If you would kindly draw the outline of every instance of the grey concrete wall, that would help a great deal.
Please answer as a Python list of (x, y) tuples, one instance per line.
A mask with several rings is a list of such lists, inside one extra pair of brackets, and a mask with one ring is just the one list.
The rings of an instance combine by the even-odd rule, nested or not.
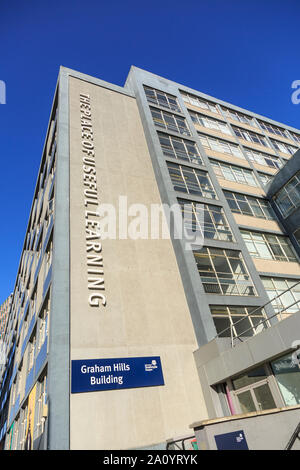
[[(224, 419), (219, 421), (217, 420), (205, 423), (192, 425), (194, 428), (199, 450), (216, 450), (217, 448), (215, 437), (217, 435), (239, 431), (243, 431), (246, 439), (249, 450), (284, 450), (300, 420), (300, 406), (296, 407), (284, 408), (280, 410), (252, 413)], [(300, 450), (300, 440), (298, 438), (292, 448), (294, 450)]]
[(226, 338), (218, 338), (199, 348), (194, 354), (199, 377), (204, 395), (210, 418), (219, 416), (217, 405), (219, 401), (217, 394), (212, 386), (218, 383), (225, 382), (227, 379), (291, 351), (293, 342), (299, 340), (300, 334), (300, 312), (295, 314), (279, 322), (275, 325), (250, 338), (230, 348), (230, 341)]
[(151, 204), (160, 204), (161, 202), (135, 98), (112, 88), (70, 76), (69, 83), (70, 132), (70, 360), (83, 359), (121, 358), (157, 355), (161, 357), (165, 386), (149, 387), (70, 394), (70, 449), (111, 449), (150, 448), (163, 442), (172, 435), (185, 433), (195, 412), (207, 417), (206, 410), (193, 357), (197, 343), (177, 263), (170, 239), (120, 239), (118, 232), (115, 239), (101, 237), (105, 290), (107, 305), (91, 306), (88, 301), (89, 294), (86, 261), (86, 230), (80, 112), (80, 93), (90, 95), (99, 203), (111, 203), (118, 211), (119, 196), (128, 196), (128, 206), (133, 203), (144, 204), (149, 210)]

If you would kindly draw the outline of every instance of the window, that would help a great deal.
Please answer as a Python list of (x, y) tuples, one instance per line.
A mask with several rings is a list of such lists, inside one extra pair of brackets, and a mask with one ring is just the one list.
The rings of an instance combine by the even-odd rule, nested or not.
[(283, 166), (280, 159), (277, 157), (271, 156), (263, 153), (248, 149), (245, 149), (245, 152), (249, 159), (251, 161), (258, 164), (268, 166), (277, 170)]
[(259, 411), (276, 408), (277, 406), (276, 399), (272, 392), (270, 385), (270, 381), (272, 381), (272, 377), (268, 377), (265, 366), (263, 365), (231, 380), (235, 391), (233, 393), (237, 400), (240, 409), (239, 413), (247, 413), (255, 411)]
[(168, 113), (167, 112), (152, 108), (150, 108), (153, 119), (156, 126), (161, 127), (170, 131), (175, 132), (186, 135), (190, 135), (190, 133), (185, 120), (183, 117)]
[(18, 436), (19, 435), (20, 419), (16, 419), (14, 423), (13, 430), (10, 432), (14, 433), (12, 435), (10, 449), (7, 448), (7, 450), (17, 450)]
[(43, 416), (44, 406), (46, 405), (47, 399), (47, 376), (42, 377), (44, 378), (39, 379), (38, 386), (37, 412), (36, 425), (36, 437), (40, 436), (43, 433), (45, 424), (45, 420)]
[(34, 315), (35, 317), (36, 312), (37, 302), (37, 290), (35, 289), (31, 296), (30, 303), (30, 310), (28, 318), (28, 320), (29, 322)]
[(290, 133), (295, 141), (299, 144), (300, 144), (300, 134), (296, 134), (296, 133), (290, 131)]
[[(270, 300), (275, 299), (272, 301), (272, 305), (276, 313), (277, 312), (291, 314), (299, 311), (300, 307), (300, 282), (298, 285), (299, 280), (295, 279), (290, 279), (271, 277), (266, 277), (262, 276), (261, 279), (263, 283), (265, 289), (268, 295)], [(296, 303), (299, 299), (299, 303), (295, 304)]]
[(46, 279), (48, 273), (52, 263), (53, 245), (53, 243), (52, 238), (51, 238), (46, 249), (45, 256), (45, 272), (44, 279)]
[(224, 191), (224, 194), (232, 212), (237, 213), (244, 215), (256, 217), (265, 219), (276, 220), (276, 216), (273, 211), (268, 201), (263, 199), (257, 198), (250, 196), (231, 192), (227, 191)]
[(20, 416), (20, 435), (19, 450), (25, 450), (26, 432), (27, 427), (28, 411), (28, 404), (26, 404), (26, 407), (21, 409)]
[(269, 146), (267, 139), (263, 136), (259, 134), (255, 133), (251, 131), (240, 128), (233, 126), (233, 129), (236, 136), (241, 139), (258, 144), (266, 147), (270, 147)]
[(223, 178), (223, 179), (246, 185), (255, 186), (259, 186), (252, 171), (243, 168), (215, 161), (211, 161), (211, 164), (217, 177)]
[(49, 314), (50, 302), (49, 297), (45, 304), (45, 308), (43, 308), (41, 316), (39, 319), (38, 326), (38, 340), (37, 338), (38, 344), (37, 342), (38, 348), (38, 352), (39, 352), (48, 336), (48, 322)]
[(291, 353), (271, 362), (271, 366), (276, 380), (278, 385), (283, 399), (286, 406), (291, 406), (300, 404), (300, 370), (299, 365), (293, 363), (292, 357), (292, 353)]
[(258, 121), (261, 128), (273, 134), (276, 134), (286, 138), (289, 138), (289, 136), (286, 130), (272, 124), (261, 121)]
[(222, 121), (217, 120), (198, 113), (194, 113), (190, 111), (189, 113), (193, 122), (195, 124), (219, 131), (220, 132), (231, 135), (231, 133), (230, 129), (226, 123)]
[(274, 200), (282, 215), (285, 218), (293, 212), (297, 208), (300, 206), (300, 172), (296, 172), (298, 173), (288, 181), (278, 193), (274, 196)]
[(296, 262), (297, 260), (289, 240), (288, 237), (280, 235), (275, 235), (266, 233), (252, 232), (244, 230), (240, 230), (249, 252), (252, 257), (256, 258), (277, 260), (278, 261)]
[(210, 294), (233, 295), (251, 296), (256, 295), (254, 287), (243, 260), (241, 253), (235, 250), (225, 250), (217, 248), (209, 248), (208, 247), (193, 251), (199, 273), (205, 292)]
[(293, 235), (297, 242), (300, 247), (300, 229), (297, 229), (293, 234)]
[(246, 307), (224, 306), (212, 305), (210, 308), (216, 329), (219, 337), (231, 337), (231, 333), (234, 336), (253, 336), (258, 332), (265, 328), (263, 321), (266, 317), (260, 308), (254, 307)]
[(216, 104), (195, 96), (186, 94), (185, 93), (181, 93), (183, 100), (187, 103), (189, 103), (195, 106), (217, 113), (219, 113), (219, 111)]
[(201, 165), (203, 165), (198, 149), (195, 143), (191, 141), (160, 133), (158, 135), (163, 152), (166, 157), (178, 158), (184, 160)]
[(203, 134), (198, 133), (200, 139), (203, 146), (212, 150), (231, 155), (238, 158), (245, 159), (245, 158), (239, 146), (213, 137), (207, 136)]
[(251, 117), (236, 111), (235, 110), (222, 107), (222, 109), (227, 116), (228, 117), (237, 121), (247, 124), (257, 127), (254, 118)]
[(168, 94), (167, 93), (144, 86), (145, 93), (147, 98), (147, 101), (150, 103), (156, 104), (156, 105), (170, 109), (174, 111), (181, 112), (181, 110), (177, 102), (177, 101), (176, 97)]
[(258, 172), (258, 176), (260, 181), (263, 186), (267, 185), (268, 184), (272, 181), (273, 177), (273, 175), (272, 175), (261, 173)]
[(27, 371), (29, 372), (32, 368), (34, 363), (34, 359), (35, 349), (36, 339), (34, 335), (34, 338), (29, 342), (28, 347), (29, 348), (28, 353), (28, 367)]
[(201, 204), (186, 200), (178, 199), (178, 203), (180, 204), (184, 220), (184, 224), (187, 231), (193, 233), (196, 231), (203, 233), (205, 239), (228, 241), (230, 242), (234, 241), (233, 236), (222, 207), (213, 205)]
[(298, 149), (298, 148), (288, 144), (272, 139), (271, 140), (272, 144), (275, 149), (276, 150), (282, 152), (286, 154), (293, 155)]
[(181, 165), (174, 164), (167, 162), (168, 167), (170, 176), (175, 190), (177, 191), (195, 195), (204, 197), (210, 199), (217, 199), (216, 195), (209, 178), (208, 173), (204, 171), (191, 168)]

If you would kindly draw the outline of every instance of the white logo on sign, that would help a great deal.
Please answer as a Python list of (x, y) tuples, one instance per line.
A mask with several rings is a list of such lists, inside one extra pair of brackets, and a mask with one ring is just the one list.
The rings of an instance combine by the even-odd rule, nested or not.
[(236, 441), (239, 442), (240, 442), (244, 439), (242, 434), (240, 432), (239, 436), (236, 437)]
[(156, 360), (152, 360), (151, 364), (145, 364), (145, 370), (147, 371), (151, 371), (157, 368), (158, 367), (157, 364)]

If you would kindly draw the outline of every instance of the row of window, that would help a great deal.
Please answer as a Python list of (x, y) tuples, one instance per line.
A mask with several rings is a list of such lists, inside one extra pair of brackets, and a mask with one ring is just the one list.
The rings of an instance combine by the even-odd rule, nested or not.
[[(238, 183), (255, 187), (259, 187), (260, 185), (255, 176), (252, 170), (221, 162), (217, 161), (210, 161), (216, 175), (221, 178), (226, 180)], [(266, 185), (271, 181), (273, 176), (268, 174), (258, 173), (259, 180), (262, 185)]]
[[(45, 149), (50, 148), (50, 153), (46, 156), (42, 170), (39, 175), (36, 194), (31, 214), (18, 276), (18, 280), (14, 294), (14, 299), (9, 328), (12, 334), (13, 329), (18, 332), (16, 349), (13, 363), (11, 367), (17, 366), (18, 369), (11, 387), (6, 413), (14, 406), (22, 399), (27, 387), (27, 380), (37, 358), (48, 334), (48, 318), (43, 308), (36, 319), (37, 309), (37, 288), (41, 284), (44, 297), (45, 280), (52, 262), (52, 239), (48, 230), (53, 210), (53, 199), (55, 175), (56, 141), (56, 118), (51, 123), (52, 132), (49, 133), (49, 141)], [(43, 262), (44, 275), (39, 276), (37, 281), (37, 274), (40, 270)]]
[(256, 127), (258, 127), (254, 119), (255, 118), (253, 118), (242, 113), (228, 108), (222, 107), (223, 112), (224, 112), (227, 117), (239, 122), (250, 125)]
[(219, 109), (218, 111), (217, 105), (207, 100), (194, 96), (185, 93), (181, 93), (183, 100), (187, 103), (189, 103), (193, 105), (210, 111), (219, 114)]
[(253, 196), (245, 195), (224, 190), (224, 194), (231, 210), (234, 213), (261, 218), (269, 220), (276, 220), (276, 216), (271, 206), (268, 201), (260, 198), (256, 198)]
[(45, 422), (44, 410), (47, 402), (47, 376), (44, 372), (37, 382), (32, 393), (35, 399), (30, 410), (29, 407), (29, 402), (22, 407), (19, 414), (16, 418), (8, 433), (5, 445), (5, 450), (28, 450), (32, 449), (33, 443), (44, 432)]
[(194, 113), (190, 111), (189, 113), (191, 118), (194, 123), (206, 128), (213, 129), (228, 135), (232, 135), (230, 129), (226, 123), (222, 121), (214, 119), (198, 113)]
[(244, 159), (244, 156), (239, 146), (230, 142), (224, 141), (220, 139), (202, 134), (198, 133), (201, 143), (205, 148), (208, 148), (214, 151), (220, 152), (222, 153), (231, 155), (238, 158)]
[[(181, 112), (181, 110), (176, 97), (167, 93), (145, 86), (144, 89), (148, 102), (177, 112)], [(190, 112), (192, 120), (196, 123), (209, 128), (215, 129), (227, 134), (232, 134), (226, 123), (195, 113)], [(219, 114), (219, 110), (216, 104), (204, 99), (194, 96), (182, 93), (183, 100), (196, 106), (213, 112)], [(267, 147), (269, 146), (268, 142), (263, 136), (243, 129), (234, 127), (234, 131), (237, 136), (245, 140), (260, 144)], [(253, 118), (242, 113), (228, 108), (222, 107), (223, 113), (236, 121), (248, 124), (257, 127), (256, 121)], [(279, 135), (286, 138), (290, 137), (288, 131), (273, 124), (258, 120), (260, 128), (273, 134)], [(272, 140), (275, 149), (288, 154), (293, 154), (298, 149), (294, 147), (276, 140)], [(300, 135), (291, 132), (292, 137), (295, 141), (300, 143)]]
[(288, 132), (284, 129), (279, 127), (272, 124), (261, 121), (258, 121), (261, 128), (264, 130), (273, 134), (276, 134), (286, 138), (289, 138)]
[(217, 176), (226, 180), (238, 183), (255, 187), (260, 186), (254, 175), (253, 171), (248, 169), (232, 165), (217, 161), (211, 161), (211, 165), (213, 168), (216, 175)]
[[(200, 250), (195, 250), (194, 254), (200, 277), (206, 293), (226, 295), (238, 295), (247, 296), (256, 295), (254, 287), (242, 257), (241, 253), (235, 250), (227, 250), (216, 248), (205, 247)], [(242, 231), (242, 235), (245, 241), (250, 254), (255, 258), (269, 259), (273, 259), (281, 261), (296, 261), (295, 255), (287, 238), (282, 236), (274, 236), (270, 234)]]
[(244, 130), (246, 129), (235, 127), (237, 126), (232, 126), (235, 134), (238, 138), (261, 145), (265, 147), (270, 147), (268, 142), (266, 138), (262, 135), (249, 130)]
[[(231, 250), (220, 250), (209, 248), (194, 252), (199, 272), (206, 292), (233, 295), (255, 295), (254, 287), (239, 252)], [(201, 231), (205, 239), (228, 241), (234, 241), (233, 235), (222, 208), (218, 206), (188, 202), (182, 199), (178, 199), (184, 218), (185, 227), (187, 231), (193, 233)], [(174, 189), (179, 192), (211, 199), (218, 199), (211, 183), (208, 173), (202, 170), (166, 162)], [(285, 237), (246, 231), (241, 231), (250, 252), (254, 257), (284, 261), (295, 261), (295, 256), (290, 245)], [(225, 196), (233, 212), (268, 219), (274, 219), (274, 214), (267, 201), (253, 197), (224, 191)], [(182, 159), (195, 163), (202, 163), (196, 144), (184, 139), (158, 133), (162, 149), (165, 156)], [(254, 186), (260, 186), (251, 170), (221, 162), (213, 161), (212, 166), (217, 176), (239, 183)], [(241, 156), (241, 152), (238, 146), (209, 136), (200, 135), (201, 142), (205, 146), (220, 151)], [(279, 169), (278, 159), (262, 153), (246, 149), (246, 153), (249, 159), (258, 163)], [(197, 113), (191, 113), (192, 120), (210, 127), (214, 121)], [(158, 122), (157, 111), (153, 109), (151, 111), (154, 118), (154, 122)], [(248, 135), (255, 141), (257, 134), (249, 132)], [(220, 130), (224, 124), (220, 121), (215, 121)], [(160, 111), (160, 119), (162, 122), (164, 112)], [(167, 127), (167, 121), (164, 117), (164, 126)]]
[[(239, 336), (240, 335), (245, 337), (254, 335), (270, 324), (266, 321), (266, 315), (262, 309), (255, 307), (249, 307), (217, 306), (211, 305), (210, 308), (213, 320), (219, 337)], [(273, 300), (272, 305), (275, 311), (291, 314), (299, 311), (300, 303), (300, 283), (292, 279), (288, 280), (277, 278), (262, 277), (262, 281), (270, 299), (277, 298)]]
[(246, 230), (241, 230), (241, 234), (246, 244), (248, 250), (250, 254), (253, 258), (270, 259), (280, 261), (296, 262), (297, 260), (291, 244), (288, 238), (284, 236), (265, 233), (253, 232)]
[[(210, 305), (211, 312), (218, 336), (222, 337), (239, 336), (237, 335), (248, 336), (252, 336), (270, 324), (266, 321), (262, 321), (267, 318), (263, 309), (256, 307), (244, 307), (222, 306)], [(261, 279), (275, 312), (283, 314), (292, 314), (298, 312), (300, 308), (300, 280), (262, 276)]]
[[(273, 134), (279, 135), (285, 138), (290, 138), (291, 135), (295, 141), (300, 143), (300, 135), (293, 132), (277, 126), (260, 120), (257, 121), (252, 117), (241, 112), (221, 106), (223, 112), (227, 117), (239, 122), (250, 125), (254, 127), (259, 127), (264, 130)], [(181, 92), (181, 95), (184, 101), (200, 108), (208, 110), (213, 112), (217, 114), (221, 114), (217, 105), (217, 104), (196, 96)]]
[[(159, 137), (165, 155), (183, 159), (198, 164), (203, 164), (195, 143), (174, 137), (160, 134)], [(152, 115), (155, 125), (170, 131), (174, 131), (186, 135), (191, 135), (184, 118), (151, 108)], [(201, 143), (207, 148), (232, 155), (239, 158), (244, 158), (243, 154), (238, 146), (232, 143), (227, 142), (208, 136), (200, 135)], [(251, 161), (263, 165), (268, 166), (277, 170), (282, 166), (281, 161), (276, 157), (249, 149), (245, 149), (245, 153)], [(247, 134), (256, 136), (251, 140), (263, 143), (264, 137), (245, 130), (242, 135)], [(202, 123), (210, 127), (213, 120), (200, 118)], [(226, 129), (220, 121), (216, 121), (215, 128)], [(256, 185), (254, 177), (251, 185)], [(263, 184), (268, 183), (265, 180)], [(293, 151), (297, 150), (295, 147)]]
[(272, 139), (270, 139), (275, 149), (275, 150), (279, 151), (288, 155), (293, 155), (298, 149), (298, 148), (288, 144)]
[[(245, 159), (245, 158), (239, 146), (230, 142), (227, 142), (220, 139), (208, 136), (198, 133), (201, 143), (203, 146), (212, 150), (231, 155), (238, 158)], [(249, 160), (261, 165), (268, 166), (277, 170), (282, 167), (282, 162), (278, 157), (274, 156), (250, 149), (244, 148), (245, 152), (249, 159)]]
[[(231, 131), (229, 127), (225, 122), (202, 115), (198, 113), (194, 113), (190, 111), (189, 113), (193, 122), (203, 127), (213, 129), (228, 135), (231, 135)], [(271, 147), (266, 137), (262, 135), (249, 130), (248, 130), (234, 126), (232, 126), (234, 133), (238, 138), (257, 144), (261, 145), (267, 148), (271, 148)], [(286, 143), (281, 142), (274, 139), (270, 139), (274, 149), (284, 153), (288, 155), (292, 155), (296, 152), (298, 148), (293, 146)], [(269, 154), (267, 157), (270, 158)]]
[[(209, 177), (208, 173), (202, 170), (187, 167), (183, 165), (179, 165), (168, 162), (167, 164), (174, 189), (177, 191), (210, 199), (217, 199), (217, 197)], [(223, 190), (230, 207), (233, 212), (266, 219), (277, 219), (269, 203), (263, 199), (231, 192)], [(253, 176), (250, 170), (242, 169), (224, 164), (219, 164), (217, 161), (212, 163), (217, 175), (226, 178), (227, 180), (253, 185)]]
[(264, 153), (244, 148), (245, 152), (250, 161), (261, 165), (268, 166), (277, 170), (282, 167), (282, 164), (280, 159), (274, 156), (269, 155)]

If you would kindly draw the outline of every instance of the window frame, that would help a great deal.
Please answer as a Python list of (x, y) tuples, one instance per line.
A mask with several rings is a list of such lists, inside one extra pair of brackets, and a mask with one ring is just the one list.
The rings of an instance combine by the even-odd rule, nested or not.
[[(228, 249), (214, 248), (206, 246), (199, 250), (193, 251), (200, 278), (206, 294), (230, 296), (242, 296), (253, 297), (257, 296), (257, 291), (250, 275), (243, 257), (241, 251)], [(224, 258), (223, 262), (227, 270), (222, 271), (218, 271), (215, 265), (216, 260), (218, 263), (217, 257)], [(196, 260), (197, 256), (199, 258), (207, 259), (207, 264), (210, 267), (205, 269), (205, 265), (202, 271), (200, 265), (200, 270)], [(218, 291), (210, 292), (206, 290), (206, 285), (210, 285), (217, 286)], [(253, 290), (252, 294), (242, 293), (242, 287)], [(233, 291), (229, 293), (225, 292), (231, 287), (233, 287)], [(236, 272), (235, 273), (233, 267), (236, 262)], [(230, 256), (229, 253), (235, 253), (235, 256)]]
[[(171, 181), (173, 185), (174, 190), (179, 192), (197, 196), (212, 200), (217, 200), (217, 195), (215, 189), (212, 184), (210, 177), (207, 171), (197, 169), (180, 164), (168, 162), (166, 161)], [(192, 174), (197, 184), (199, 191), (195, 192), (192, 187), (190, 187), (187, 180), (188, 172)], [(180, 175), (179, 187), (185, 188), (185, 190), (176, 189), (176, 180), (173, 178), (172, 180), (171, 169), (178, 171)], [(208, 186), (208, 189), (204, 189), (201, 183), (202, 178), (206, 178), (206, 186)]]
[[(144, 85), (144, 89), (146, 97), (147, 100), (149, 104), (154, 104), (160, 107), (161, 107), (177, 112), (182, 113), (182, 111), (178, 103), (178, 100), (176, 96), (170, 94), (160, 90)], [(147, 90), (149, 90), (153, 92), (155, 96), (155, 99), (151, 99), (147, 94)], [(158, 94), (160, 94), (164, 97), (166, 101), (166, 105), (163, 104), (158, 96)], [(170, 99), (174, 100), (176, 104), (170, 103)]]

